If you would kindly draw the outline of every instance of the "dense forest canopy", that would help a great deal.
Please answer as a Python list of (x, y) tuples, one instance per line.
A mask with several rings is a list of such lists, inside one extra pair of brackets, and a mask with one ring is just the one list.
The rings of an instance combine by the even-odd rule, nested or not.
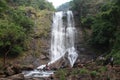
[(31, 6), (37, 9), (44, 10), (45, 9), (50, 10), (54, 10), (54, 8), (52, 4), (52, 3), (49, 2), (45, 0), (7, 0), (8, 3), (9, 1), (10, 5), (15, 6)]
[(31, 34), (33, 31), (34, 22), (31, 17), (30, 15), (33, 14), (35, 14), (30, 11), (31, 10), (27, 10), (24, 8), (30, 7), (28, 8), (32, 7), (31, 8), (41, 11), (39, 10), (46, 10), (53, 11), (54, 9), (53, 5), (47, 1), (45, 0), (0, 0), (0, 56), (4, 56), (4, 63), (5, 65), (5, 60), (7, 56), (11, 56), (14, 57), (18, 55), (25, 50), (26, 50), (25, 43), (25, 42)]
[(71, 2), (72, 7), (71, 9), (75, 12), (76, 12), (79, 19), (79, 23), (80, 22), (82, 27), (85, 28), (91, 29), (92, 31), (91, 37), (90, 37), (88, 41), (89, 41), (90, 45), (97, 49), (103, 53), (106, 53), (106, 55), (110, 55), (114, 56), (115, 60), (115, 64), (116, 63), (120, 64), (120, 33), (120, 21), (119, 23), (120, 19), (120, 0), (74, 0), (72, 1)]

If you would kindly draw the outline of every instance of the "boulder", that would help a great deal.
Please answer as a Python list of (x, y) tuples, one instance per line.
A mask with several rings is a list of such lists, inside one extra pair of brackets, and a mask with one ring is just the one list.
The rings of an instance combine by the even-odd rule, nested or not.
[(10, 66), (9, 66), (5, 68), (4, 72), (6, 76), (10, 76), (16, 74), (18, 74), (22, 72), (22, 68), (21, 65), (15, 64)]
[[(4, 78), (7, 76), (4, 74), (2, 75), (0, 75), (0, 78)], [(0, 80), (1, 80), (2, 79), (0, 79)]]
[(42, 60), (46, 59), (46, 56), (42, 54), (40, 56), (41, 61)]
[(21, 65), (17, 64), (16, 64), (14, 66), (13, 64), (12, 70), (16, 73), (14, 74), (18, 74), (22, 72)]
[(29, 71), (34, 69), (34, 66), (32, 65), (26, 65), (22, 67), (22, 70), (26, 70)]
[(83, 68), (84, 66), (84, 64), (80, 64), (79, 62), (78, 66), (79, 68)]
[(11, 80), (13, 79), (4, 78), (0, 78), (0, 80)]
[(5, 75), (8, 76), (14, 75), (15, 73), (11, 66), (9, 68), (8, 66), (5, 70)]
[(64, 58), (62, 58), (53, 63), (49, 64), (49, 66), (52, 70), (56, 70), (62, 67), (62, 66), (66, 66), (66, 62), (62, 59)]
[(20, 73), (20, 74), (13, 75), (8, 77), (7, 78), (11, 80), (24, 80), (24, 75)]
[(4, 71), (0, 71), (0, 75), (3, 75), (4, 73)]
[(0, 71), (0, 78), (2, 78), (6, 77), (6, 74), (5, 76), (4, 71)]

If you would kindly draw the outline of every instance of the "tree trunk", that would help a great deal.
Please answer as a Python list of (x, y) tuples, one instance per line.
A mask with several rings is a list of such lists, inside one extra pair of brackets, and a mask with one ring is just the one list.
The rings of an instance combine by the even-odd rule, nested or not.
[(3, 64), (3, 66), (6, 66), (6, 61), (7, 55), (9, 52), (11, 48), (10, 46), (8, 50), (4, 55)]

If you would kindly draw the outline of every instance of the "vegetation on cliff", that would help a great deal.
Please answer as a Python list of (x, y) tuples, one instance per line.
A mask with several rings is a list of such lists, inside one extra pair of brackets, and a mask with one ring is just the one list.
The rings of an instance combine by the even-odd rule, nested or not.
[[(45, 20), (46, 22), (44, 15), (48, 15), (49, 16), (50, 11), (53, 11), (54, 9), (53, 5), (47, 1), (45, 0), (1, 0), (0, 3), (0, 57), (4, 57), (4, 63), (5, 65), (6, 57), (15, 57), (26, 50), (28, 47), (26, 46), (28, 42), (26, 41), (30, 41), (29, 37), (34, 33), (35, 26), (42, 26), (40, 27), (46, 29), (40, 32), (42, 33), (39, 32), (40, 37), (42, 35), (46, 36), (49, 33), (43, 31), (47, 31), (50, 21), (48, 21), (46, 25)], [(40, 17), (42, 21), (40, 21), (40, 23), (36, 25), (35, 23), (35, 19), (38, 17)], [(47, 17), (47, 19), (51, 19), (49, 18)], [(42, 22), (43, 21), (45, 22)]]
[(67, 2), (61, 5), (57, 8), (57, 11), (65, 11), (69, 10), (71, 6), (70, 7), (70, 2)]
[(106, 53), (107, 56), (112, 55), (114, 57), (115, 61), (115, 63), (120, 64), (120, 53), (119, 55), (120, 51), (120, 22), (119, 24), (120, 18), (120, 3), (119, 5), (120, 1), (118, 0), (98, 0), (100, 1), (96, 0), (74, 0), (72, 1), (71, 2), (72, 6), (72, 10), (77, 13), (75, 14), (78, 16), (80, 21), (79, 21), (81, 25), (84, 29), (89, 29), (93, 32), (92, 33), (89, 39), (90, 40), (88, 40), (91, 45), (92, 46), (96, 49), (102, 53)]

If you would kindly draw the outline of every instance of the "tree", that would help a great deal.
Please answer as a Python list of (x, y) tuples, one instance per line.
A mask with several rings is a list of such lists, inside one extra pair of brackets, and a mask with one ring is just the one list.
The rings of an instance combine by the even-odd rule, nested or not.
[(115, 58), (115, 62), (116, 64), (120, 64), (120, 53), (119, 55), (120, 49), (120, 21), (119, 23), (120, 19), (120, 4), (118, 4), (119, 2), (119, 0), (114, 0), (116, 1), (109, 2), (101, 7), (101, 11), (94, 17), (94, 22), (92, 26), (92, 31), (93, 31), (92, 33), (91, 42), (93, 46), (100, 50), (102, 49), (102, 50), (104, 49), (103, 53), (104, 51), (104, 53), (108, 53), (107, 56), (111, 56), (111, 55)]
[(44, 10), (45, 9), (53, 11), (54, 9), (53, 5), (51, 4), (53, 3), (51, 3), (46, 0), (6, 0), (10, 3), (18, 6), (31, 6), (36, 9)]
[(7, 9), (7, 5), (5, 1), (4, 0), (0, 0), (0, 13), (6, 10)]
[(0, 51), (1, 55), (0, 53), (1, 57), (3, 54), (4, 58), (4, 66), (6, 63), (6, 59), (9, 54), (9, 57), (12, 53), (14, 57), (15, 54), (15, 56), (19, 54), (20, 52), (21, 54), (21, 50), (22, 52), (24, 47), (23, 46), (25, 38), (25, 36), (24, 29), (22, 27), (18, 26), (13, 23), (10, 22), (6, 20), (0, 20)]

